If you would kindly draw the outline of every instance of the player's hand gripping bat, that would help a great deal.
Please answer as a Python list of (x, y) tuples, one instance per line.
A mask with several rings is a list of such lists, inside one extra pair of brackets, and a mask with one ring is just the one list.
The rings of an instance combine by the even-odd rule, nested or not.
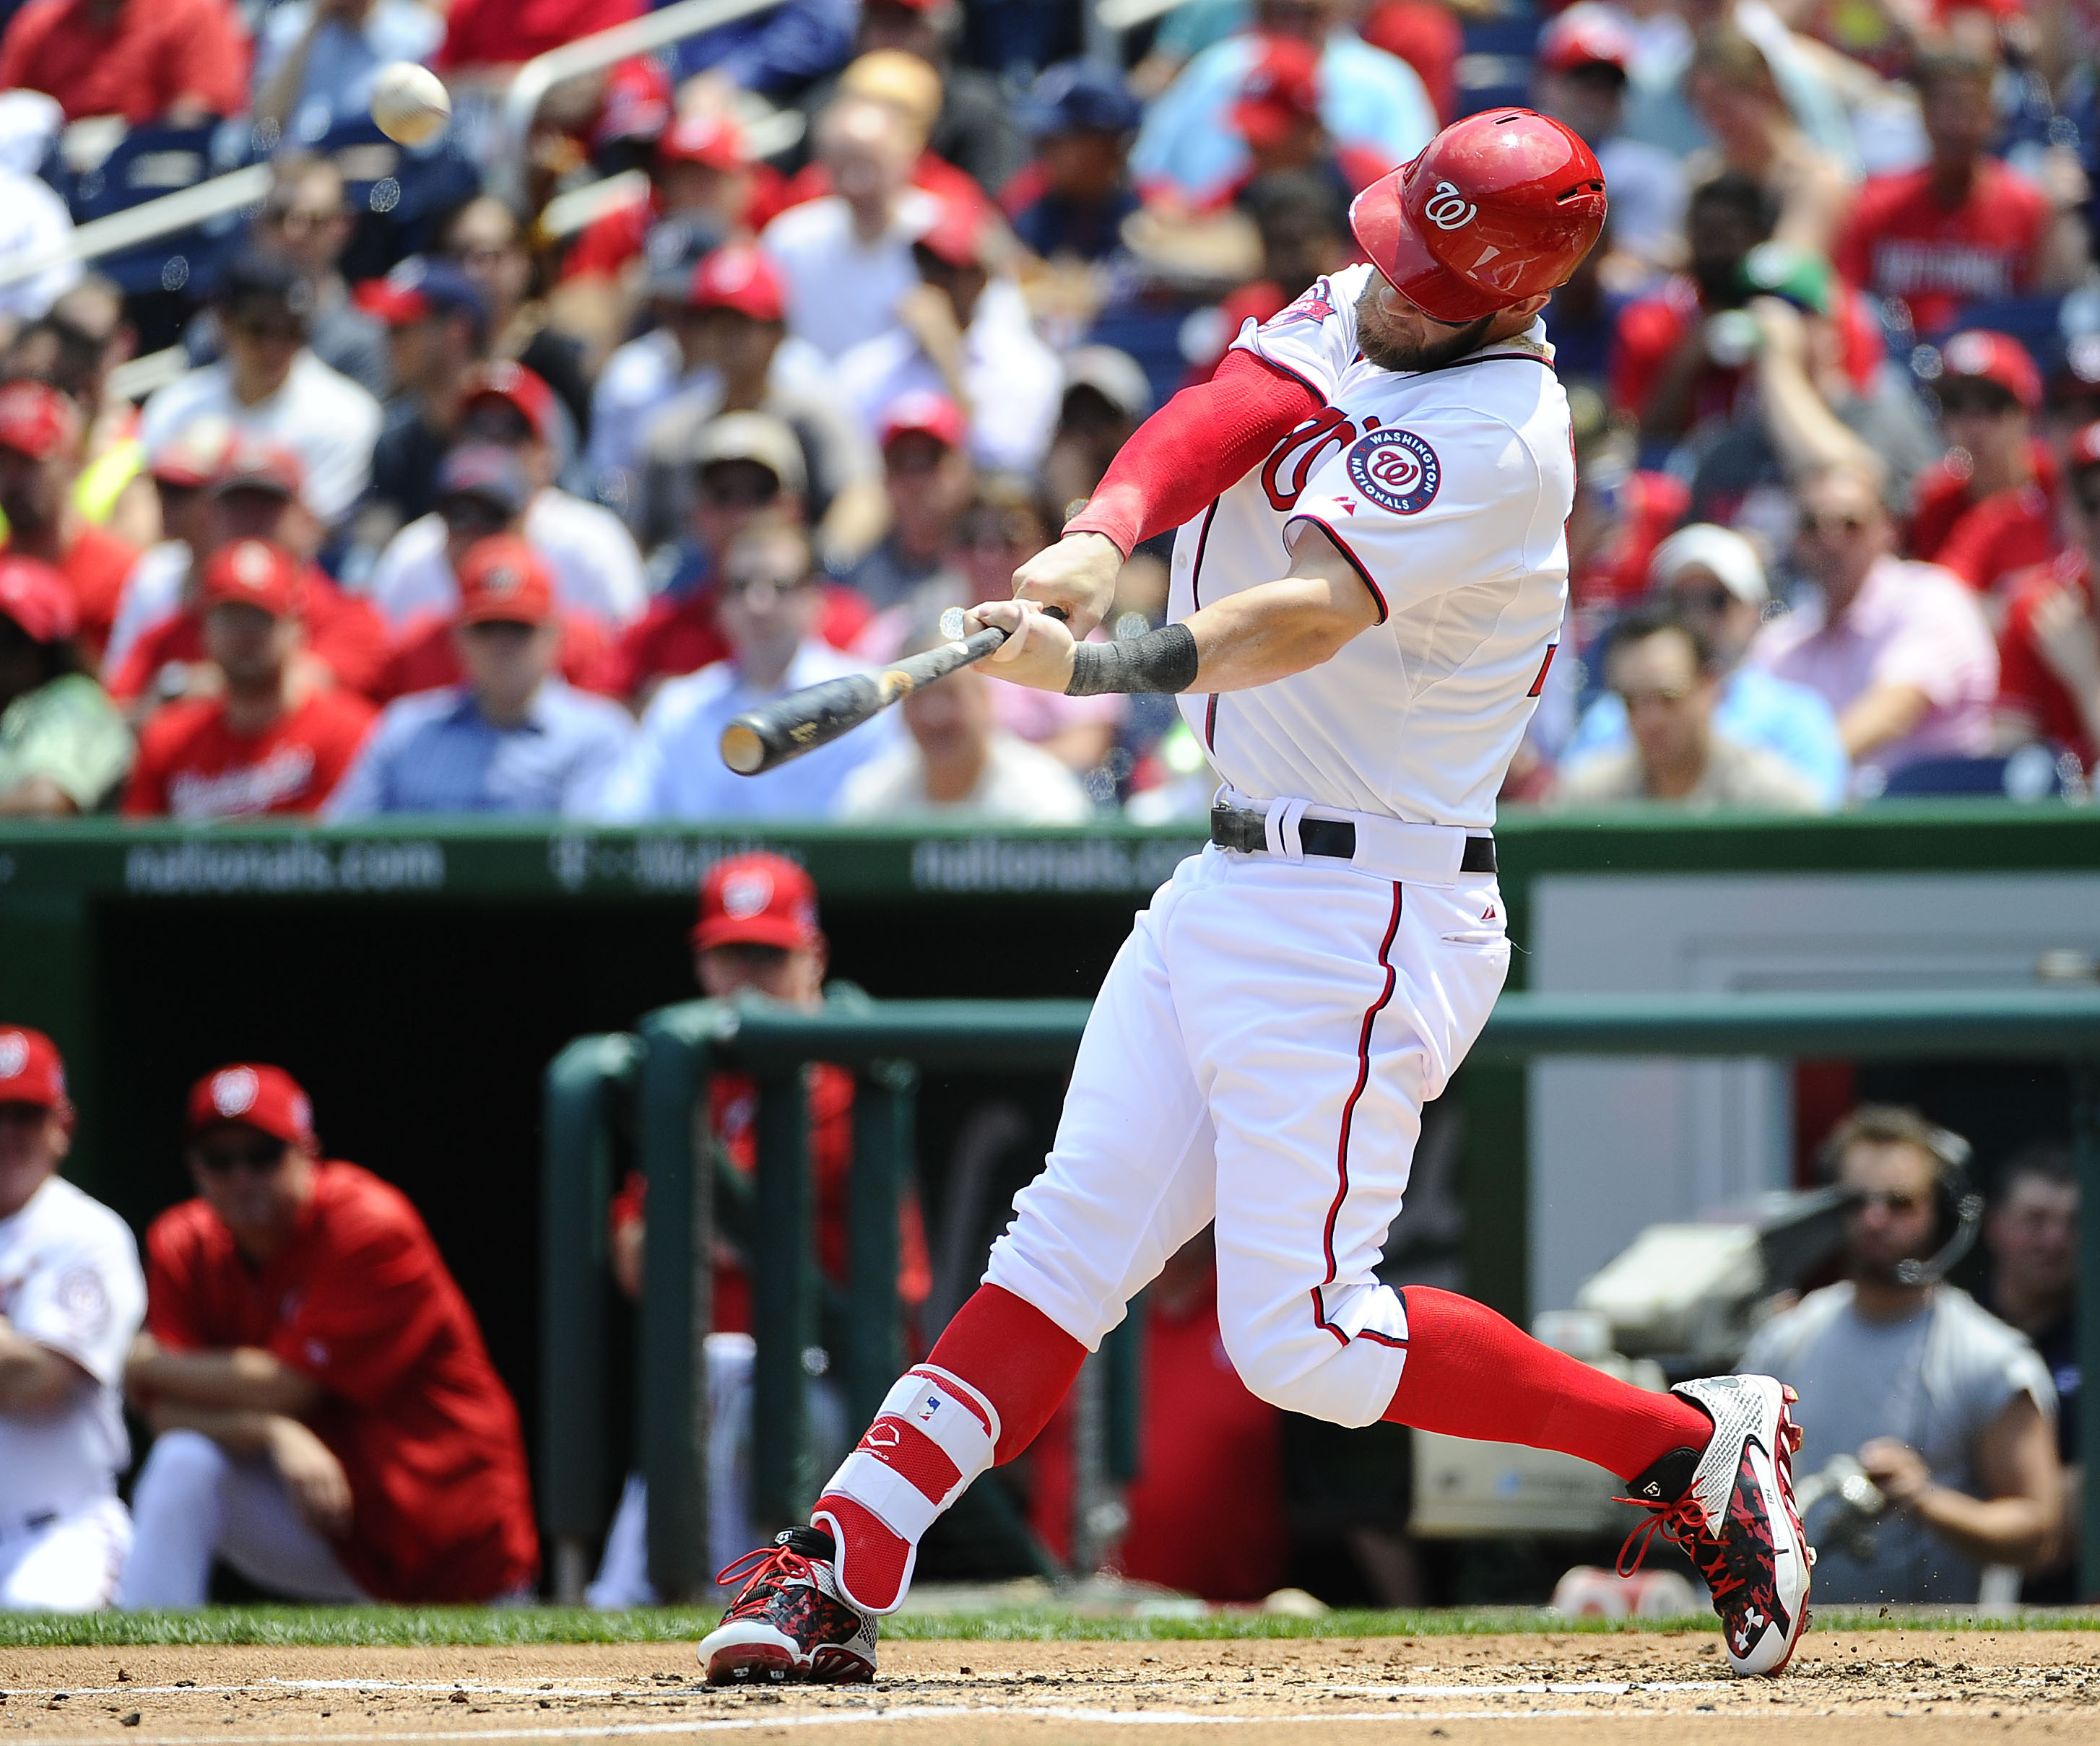
[(722, 730), (719, 749), (726, 766), (748, 777), (762, 773), (840, 737), (919, 689), (987, 655), (1007, 642), (1008, 632), (989, 626), (964, 638), (965, 617), (962, 609), (951, 607), (942, 615), (941, 631), (951, 640), (933, 649), (902, 659), (876, 672), (849, 676), (810, 686), (735, 717)]

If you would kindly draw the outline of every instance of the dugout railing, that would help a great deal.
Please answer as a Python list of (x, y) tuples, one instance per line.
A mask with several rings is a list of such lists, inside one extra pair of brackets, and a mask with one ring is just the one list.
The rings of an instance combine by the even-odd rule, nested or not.
[[(757, 1344), (753, 1446), (791, 1455), (755, 1467), (753, 1515), (759, 1523), (799, 1518), (817, 1485), (806, 1421), (805, 1356), (814, 1347), (818, 1284), (802, 1075), (812, 1062), (833, 1062), (857, 1075), (846, 1351), (835, 1354), (851, 1420), (864, 1423), (901, 1366), (896, 1239), (899, 1197), (913, 1163), (917, 1089), (922, 1072), (1058, 1072), (1070, 1067), (1089, 1007), (1085, 1001), (875, 1001), (849, 989), (808, 1013), (757, 999), (685, 1003), (649, 1013), (633, 1034), (578, 1038), (547, 1069), (541, 1508), (560, 1562), (575, 1570), (581, 1548), (602, 1530), (613, 1476), (607, 1469), (607, 1225), (619, 1112), (631, 1108), (633, 1154), (648, 1179), (647, 1272), (640, 1318), (640, 1462), (650, 1484), (650, 1568), (666, 1598), (705, 1589), (707, 1400), (699, 1364), (710, 1310), (708, 1261), (714, 1233), (706, 1091), (712, 1073), (731, 1068), (751, 1074), (759, 1087), (752, 1267)], [(2100, 1205), (2100, 989), (2070, 988), (1850, 994), (1503, 995), (1468, 1060), (1508, 1064), (1547, 1055), (2063, 1060), (2070, 1069), (2071, 1129), (2086, 1206)], [(1127, 1477), (1138, 1446), (1133, 1317), (1107, 1367), (1106, 1470)], [(2100, 1599), (2100, 1488), (2085, 1488), (2080, 1592)], [(2100, 1289), (2080, 1293), (2082, 1351), (2100, 1352)], [(2081, 1391), (2080, 1447), (2100, 1449), (2100, 1390)], [(2100, 1281), (2100, 1217), (2082, 1223), (2081, 1276)]]

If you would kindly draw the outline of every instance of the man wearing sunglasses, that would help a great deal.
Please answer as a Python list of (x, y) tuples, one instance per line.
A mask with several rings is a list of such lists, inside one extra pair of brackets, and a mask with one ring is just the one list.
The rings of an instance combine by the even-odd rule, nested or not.
[(128, 1388), (157, 1438), (134, 1490), (136, 1537), (118, 1601), (128, 1608), (202, 1605), (214, 1558), (272, 1593), (307, 1601), (487, 1602), (527, 1592), (536, 1575), (537, 1547), (517, 1411), (487, 1355), (475, 1320), (414, 1207), (399, 1192), (353, 1164), (323, 1161), (307, 1093), (280, 1067), (245, 1062), (209, 1074), (192, 1089), (186, 1113), (188, 1171), (197, 1196), (161, 1215), (148, 1230), (148, 1321), (128, 1365)]
[[(460, 380), (453, 448), (498, 449), (509, 456), (523, 492), (517, 528), (549, 565), (562, 608), (591, 617), (608, 636), (642, 617), (650, 590), (640, 556), (626, 528), (612, 512), (565, 492), (554, 483), (574, 443), (566, 412), (550, 386), (532, 370), (505, 359), (474, 364)], [(401, 527), (380, 552), (368, 589), (377, 607), (398, 631), (418, 612), (453, 611), (459, 597), (456, 569), (461, 531), (446, 518), (440, 507)]]
[(1807, 686), (1820, 694), (1836, 715), (1845, 749), (1854, 762), (1854, 792), (1868, 798), (1882, 791), (1890, 774), (1917, 759), (1983, 756), (1992, 744), (1991, 708), (1998, 682), (1998, 652), (1974, 594), (1949, 571), (1933, 565), (1902, 561), (1891, 555), (1895, 531), (1873, 475), (1832, 467), (1811, 478), (1801, 491), (1800, 553), (1806, 571), (1821, 585), (1823, 599), (1773, 620), (1761, 631), (1747, 659), (1776, 676)]
[(236, 255), (224, 269), (213, 304), (223, 337), (223, 355), (157, 390), (143, 408), (139, 434), (148, 452), (200, 416), (217, 416), (251, 436), (280, 443), (298, 456), (306, 474), (301, 498), (324, 527), (334, 527), (347, 516), (365, 490), (382, 412), (368, 390), (320, 360), (309, 344), (318, 298), (312, 282), (298, 266), (281, 257), (252, 249)]
[(1890, 1505), (1862, 1539), (1824, 1539), (1815, 1576), (1819, 1595), (1852, 1603), (1974, 1602), (1985, 1565), (2030, 1565), (2046, 1557), (2059, 1528), (2060, 1475), (2054, 1429), (2058, 1402), (2047, 1368), (2026, 1340), (1923, 1264), (1948, 1242), (1961, 1142), (1905, 1109), (1864, 1105), (1842, 1121), (1823, 1149), (1828, 1174), (1851, 1197), (1844, 1241), (1845, 1281), (1813, 1293), (1758, 1333), (1740, 1362), (1776, 1375), (1796, 1388), (1817, 1428), (1817, 1460), (1852, 1453)]
[(130, 1518), (116, 1493), (116, 1475), (130, 1462), (120, 1392), (126, 1355), (144, 1312), (146, 1293), (135, 1241), (121, 1219), (58, 1175), (70, 1148), (74, 1119), (61, 1059), (48, 1036), (29, 1028), (0, 1024), (0, 1611), (88, 1612), (108, 1605), (131, 1537)]
[[(1909, 556), (1943, 566), (1986, 596), (2010, 572), (2047, 559), (2056, 549), (2058, 469), (2047, 445), (2035, 434), (2032, 421), (2044, 403), (2040, 374), (2024, 347), (2007, 334), (1970, 329), (1952, 337), (1940, 351), (1941, 373), (1934, 384), (1948, 455), (1916, 480), (1906, 542)], [(1987, 611), (1996, 615), (1998, 604), (1987, 600)]]
[(1997, 710), (2018, 731), (2036, 735), (2074, 752), (2089, 774), (2100, 768), (2100, 592), (2095, 591), (2094, 561), (2100, 550), (2100, 422), (2079, 430), (2067, 447), (2067, 518), (2073, 542), (2049, 562), (2014, 576), (2005, 585), (2006, 611), (1999, 639), (2001, 668)]

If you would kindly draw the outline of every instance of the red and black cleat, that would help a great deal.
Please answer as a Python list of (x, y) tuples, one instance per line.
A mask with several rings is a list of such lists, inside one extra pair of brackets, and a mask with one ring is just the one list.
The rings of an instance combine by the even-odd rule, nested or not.
[(836, 1550), (830, 1537), (813, 1528), (796, 1528), (782, 1532), (771, 1546), (758, 1548), (721, 1572), (717, 1581), (723, 1585), (748, 1577), (718, 1627), (699, 1643), (697, 1653), (710, 1685), (752, 1683), (850, 1683), (870, 1682), (875, 1676), (878, 1620), (848, 1603), (838, 1588), (832, 1565)]
[(1730, 1664), (1738, 1674), (1772, 1674), (1784, 1669), (1809, 1622), (1810, 1573), (1813, 1561), (1794, 1503), (1790, 1462), (1802, 1439), (1788, 1412), (1795, 1394), (1770, 1377), (1732, 1376), (1685, 1382), (1672, 1391), (1699, 1405), (1714, 1422), (1714, 1434), (1704, 1452), (1676, 1449), (1630, 1481), (1626, 1501), (1650, 1509), (1651, 1518), (1630, 1534), (1618, 1560), (1621, 1575), (1631, 1574), (1657, 1534), (1683, 1547), (1707, 1584), (1720, 1619)]

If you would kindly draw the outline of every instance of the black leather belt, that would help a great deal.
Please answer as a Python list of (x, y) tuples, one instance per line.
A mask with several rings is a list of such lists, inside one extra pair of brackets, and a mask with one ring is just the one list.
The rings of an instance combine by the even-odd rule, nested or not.
[[(1257, 810), (1215, 805), (1210, 812), (1211, 841), (1218, 847), (1251, 853), (1268, 852), (1264, 813)], [(1353, 861), (1357, 834), (1353, 822), (1307, 818), (1299, 820), (1299, 839), (1305, 854)], [(1467, 874), (1493, 874), (1498, 871), (1495, 844), (1492, 836), (1467, 836), (1459, 868)]]

